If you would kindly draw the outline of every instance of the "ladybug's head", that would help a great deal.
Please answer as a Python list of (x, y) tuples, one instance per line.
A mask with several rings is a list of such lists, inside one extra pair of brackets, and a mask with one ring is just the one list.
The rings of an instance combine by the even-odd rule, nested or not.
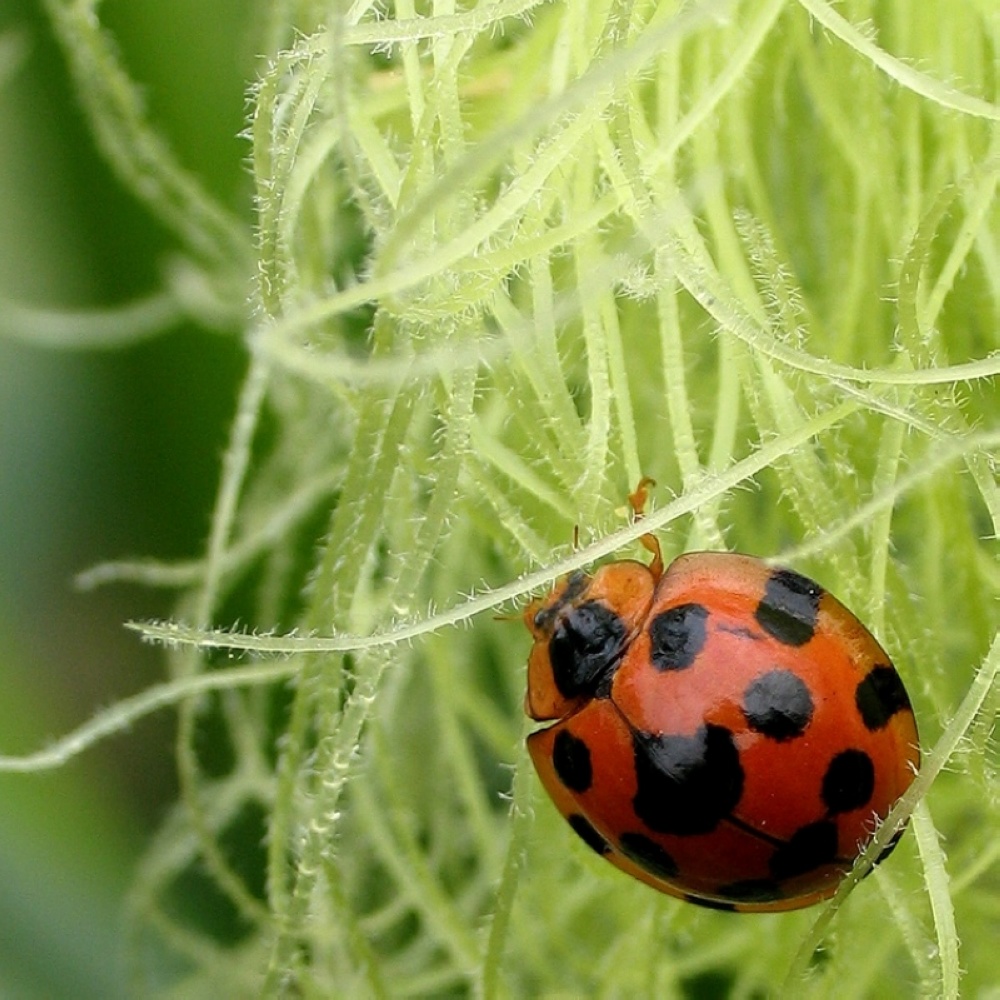
[(607, 694), (615, 668), (649, 610), (655, 582), (647, 567), (638, 562), (623, 561), (605, 565), (592, 577), (579, 571), (560, 579), (547, 598), (528, 604), (523, 620), (535, 639), (528, 661), (528, 684), (524, 710), (535, 720), (561, 719), (573, 714), (588, 700)]

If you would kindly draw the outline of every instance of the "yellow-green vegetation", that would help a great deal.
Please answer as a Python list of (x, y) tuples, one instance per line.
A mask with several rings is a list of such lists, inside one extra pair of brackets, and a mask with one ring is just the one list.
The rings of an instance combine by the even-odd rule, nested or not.
[[(127, 341), (184, 312), (242, 339), (249, 357), (203, 558), (195, 564), (122, 563), (95, 568), (88, 580), (133, 579), (181, 590), (174, 620), (142, 629), (164, 644), (169, 679), (35, 757), (2, 761), (7, 770), (52, 767), (154, 708), (177, 705), (181, 798), (138, 870), (128, 912), (135, 995), (178, 997), (847, 997), (994, 995), (1000, 896), (1000, 798), (997, 772), (1000, 404), (1000, 11), (992, 0), (739, 0), (714, 2), (534, 0), (256, 4), (259, 74), (249, 91), (247, 146), (253, 193), (241, 218), (217, 204), (172, 154), (119, 59), (93, 0), (45, 0), (96, 138), (123, 182), (176, 237), (179, 258), (158, 295), (103, 328)], [(826, 906), (787, 915), (737, 916), (701, 910), (652, 893), (588, 854), (540, 792), (523, 750), (524, 632), (517, 609), (561, 573), (618, 553), (637, 554), (641, 530), (656, 530), (668, 558), (690, 548), (725, 548), (778, 558), (820, 581), (856, 611), (889, 650), (912, 695), (925, 747), (925, 768), (895, 814), (912, 827), (889, 862)], [(624, 498), (644, 474), (658, 481), (644, 525), (628, 523)]]

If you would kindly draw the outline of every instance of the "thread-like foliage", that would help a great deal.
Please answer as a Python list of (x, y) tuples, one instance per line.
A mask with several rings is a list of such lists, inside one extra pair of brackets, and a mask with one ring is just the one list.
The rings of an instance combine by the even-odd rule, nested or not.
[[(146, 711), (177, 704), (182, 796), (138, 871), (128, 919), (136, 996), (614, 996), (787, 995), (954, 996), (995, 985), (993, 943), (1000, 874), (997, 779), (998, 407), (1000, 352), (1000, 18), (983, 0), (649, 2), (282, 3), (258, 5), (260, 44), (270, 55), (250, 93), (248, 136), (255, 202), (233, 220), (176, 161), (146, 112), (91, 1), (45, 0), (96, 136), (121, 178), (174, 233), (187, 256), (185, 277), (155, 299), (162, 316), (204, 308), (206, 324), (240, 315), (249, 359), (203, 561), (183, 566), (117, 564), (93, 570), (88, 582), (128, 578), (181, 589), (175, 622), (145, 628), (166, 648), (169, 679), (34, 758), (0, 761), (7, 770), (52, 767)], [(561, 573), (618, 551), (652, 528), (670, 555), (701, 546), (781, 557), (839, 594), (884, 641), (911, 691), (932, 767), (899, 807), (915, 828), (883, 870), (821, 911), (755, 918), (712, 913), (660, 897), (593, 860), (541, 796), (522, 750), (525, 631), (502, 618)], [(646, 474), (660, 484), (643, 526), (625, 524), (625, 495)], [(207, 927), (187, 903), (211, 893), (223, 917)], [(252, 667), (217, 658), (220, 646), (264, 657)]]

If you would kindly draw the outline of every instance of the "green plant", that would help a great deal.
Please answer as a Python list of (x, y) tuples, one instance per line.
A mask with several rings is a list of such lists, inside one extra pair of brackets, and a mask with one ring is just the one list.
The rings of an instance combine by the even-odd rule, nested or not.
[[(961, 968), (970, 993), (990, 988), (1000, 870), (994, 719), (997, 711), (997, 375), (1000, 20), (989, 2), (792, 2), (552, 4), (518, 0), (475, 6), (273, 4), (259, 27), (269, 55), (250, 97), (254, 227), (229, 216), (176, 161), (149, 120), (90, 2), (46, 1), (96, 135), (123, 180), (173, 232), (185, 254), (148, 313), (153, 328), (177, 311), (241, 327), (249, 358), (204, 557), (197, 565), (119, 564), (95, 568), (86, 580), (131, 579), (182, 589), (174, 622), (136, 627), (166, 647), (170, 679), (32, 758), (2, 760), (5, 769), (53, 767), (149, 710), (178, 705), (181, 799), (139, 869), (130, 903), (136, 989), (166, 996), (553, 995), (758, 996), (783, 986), (788, 995), (958, 995)], [(698, 547), (751, 551), (797, 565), (841, 596), (882, 639), (911, 687), (928, 761), (899, 813), (913, 811), (912, 830), (890, 862), (848, 899), (813, 913), (739, 918), (681, 906), (600, 868), (539, 797), (522, 749), (523, 629), (496, 619), (562, 573), (633, 545), (641, 530), (657, 530), (668, 555)], [(643, 526), (624, 524), (624, 494), (646, 473), (661, 485)], [(233, 650), (260, 662), (232, 664)]]

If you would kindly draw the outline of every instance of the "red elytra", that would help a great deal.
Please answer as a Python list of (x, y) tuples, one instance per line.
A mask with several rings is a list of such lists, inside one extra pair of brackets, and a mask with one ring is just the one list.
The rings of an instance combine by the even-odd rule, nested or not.
[[(905, 688), (884, 650), (848, 609), (812, 580), (746, 555), (704, 551), (682, 555), (664, 573), (655, 537), (642, 538), (654, 556), (649, 566), (628, 559), (561, 579), (547, 597), (528, 605), (523, 618), (535, 641), (529, 656), (526, 710), (531, 719), (553, 723), (528, 737), (528, 748), (539, 778), (558, 809), (587, 844), (620, 869), (664, 892), (707, 907), (745, 912), (782, 911), (810, 905), (831, 896), (877, 827), (912, 781), (920, 760), (915, 720)], [(632, 496), (638, 513), (644, 490)], [(894, 848), (900, 829), (879, 860)]]

